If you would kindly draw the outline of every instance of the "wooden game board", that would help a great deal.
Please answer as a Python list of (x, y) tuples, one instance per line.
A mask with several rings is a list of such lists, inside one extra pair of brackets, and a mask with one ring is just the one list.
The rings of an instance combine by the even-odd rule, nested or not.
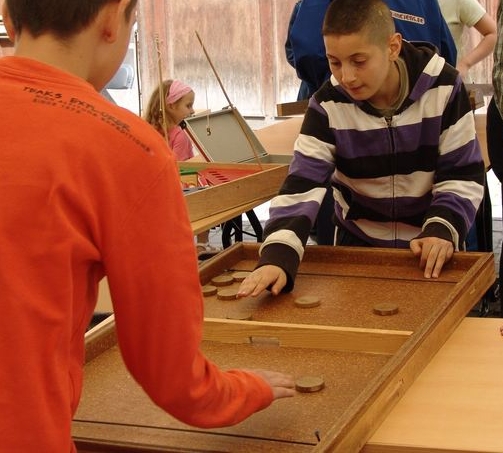
[[(83, 396), (74, 421), (74, 436), (80, 452), (118, 451), (123, 452), (327, 452), (358, 452), (407, 389), (463, 318), (495, 280), (492, 253), (457, 253), (438, 280), (425, 280), (409, 250), (400, 250), (312, 246), (307, 248), (293, 292), (275, 297), (267, 295), (255, 300), (220, 300), (215, 296), (205, 297), (205, 323), (203, 351), (222, 368), (253, 367), (282, 370), (296, 376), (311, 374), (323, 376), (326, 387), (319, 392), (278, 401), (235, 427), (205, 430), (189, 427), (167, 415), (154, 406), (125, 370), (115, 340), (113, 318), (91, 331), (87, 339), (87, 358)], [(200, 282), (205, 286), (216, 276), (252, 270), (257, 260), (258, 244), (237, 243), (200, 267)], [(252, 320), (244, 321), (227, 319), (228, 313), (239, 304), (243, 304), (252, 311)], [(394, 316), (379, 316), (372, 311), (375, 304), (385, 302), (397, 304), (400, 310)], [(295, 307), (295, 298), (308, 294), (320, 297), (321, 305), (309, 309)]]

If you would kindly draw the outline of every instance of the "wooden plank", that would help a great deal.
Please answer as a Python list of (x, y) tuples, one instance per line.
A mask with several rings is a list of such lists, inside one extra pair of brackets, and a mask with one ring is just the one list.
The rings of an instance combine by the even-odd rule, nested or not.
[(281, 103), (276, 105), (277, 109), (277, 115), (281, 117), (286, 116), (303, 115), (307, 109), (308, 105), (308, 100), (301, 100), (299, 101), (289, 102), (285, 103)]
[(235, 206), (231, 208), (203, 218), (195, 221), (191, 222), (192, 230), (195, 235), (208, 230), (223, 223), (247, 212), (262, 204), (270, 199), (270, 197), (263, 197), (255, 200), (251, 202)]
[(486, 170), (490, 170), (490, 162), (488, 154), (487, 146), (486, 127), (486, 114), (476, 113), (475, 112), (474, 116), (476, 131), (476, 133), (479, 143)]
[(293, 155), (295, 141), (300, 131), (303, 119), (303, 117), (293, 117), (288, 119), (275, 122), (274, 124), (259, 129), (255, 131), (255, 134), (269, 154), (282, 155)]
[(493, 84), (489, 83), (469, 83), (465, 85), (468, 91), (474, 90), (478, 91), (484, 96), (492, 96), (494, 92)]
[[(142, 435), (142, 443), (138, 442), (138, 434), (134, 427), (113, 425), (102, 425), (85, 422), (74, 422), (73, 431), (78, 453), (101, 453), (105, 452), (138, 453), (196, 453), (207, 452), (209, 444), (213, 446), (211, 452), (215, 453), (220, 452), (257, 451), (261, 453), (309, 453), (312, 449), (312, 445), (279, 442), (269, 439), (257, 439), (242, 437), (233, 439), (229, 436), (209, 432), (201, 433), (195, 432), (191, 433), (192, 442), (190, 447), (184, 446), (188, 434), (182, 430), (171, 430), (151, 428), (144, 429)], [(86, 437), (89, 432), (94, 432), (93, 438)], [(234, 445), (233, 450), (229, 450), (229, 444)], [(95, 438), (107, 439), (96, 442)]]
[(110, 316), (87, 332), (85, 336), (86, 344), (85, 364), (97, 357), (117, 343), (117, 337), (115, 327), (115, 320), (114, 315), (110, 315)]
[(273, 323), (205, 318), (203, 340), (214, 341), (229, 343), (248, 343), (259, 342), (261, 338), (276, 341), (279, 347), (288, 347), (362, 352), (377, 354), (394, 354), (410, 336), (414, 332), (406, 331), (398, 331), (314, 325)]
[[(248, 176), (190, 193), (185, 196), (191, 223), (231, 209), (254, 202), (260, 203), (276, 195), (287, 174), (288, 166), (277, 164), (263, 164), (263, 170)], [(252, 169), (257, 167), (253, 164), (233, 164), (181, 162), (178, 167), (182, 168), (230, 170), (234, 169)]]
[[(407, 251), (397, 249), (331, 246), (307, 246), (298, 273), (303, 274), (341, 276), (351, 276), (365, 278), (372, 277), (391, 280), (399, 279), (429, 282), (433, 284), (440, 282), (457, 283), (474, 264), (494, 260), (490, 254), (477, 252), (463, 253), (456, 253), (451, 261), (445, 265), (444, 270), (438, 279), (425, 279), (422, 272), (419, 268), (417, 258)], [(200, 268), (200, 279), (202, 284), (206, 284), (215, 273), (221, 273), (228, 269), (234, 269), (249, 270), (254, 268), (258, 259), (258, 246), (254, 243), (238, 243), (218, 254), (218, 261), (209, 261), (202, 264)]]

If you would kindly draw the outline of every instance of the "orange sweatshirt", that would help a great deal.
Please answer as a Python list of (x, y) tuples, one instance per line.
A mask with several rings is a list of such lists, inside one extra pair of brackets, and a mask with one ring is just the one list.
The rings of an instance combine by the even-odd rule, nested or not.
[(180, 185), (176, 163), (160, 135), (135, 115), (108, 102), (85, 81), (41, 63), (18, 57), (5, 57), (0, 60), (0, 107), (5, 116), (0, 123), (0, 424), (0, 452), (61, 453), (75, 451), (71, 438), (71, 421), (81, 394), (84, 353), (83, 337), (96, 304), (98, 281), (107, 274), (112, 297), (120, 348), (127, 368), (155, 403), (182, 421), (200, 427), (214, 427), (234, 424), (272, 403), (272, 392), (265, 382), (257, 376), (240, 371), (222, 372), (200, 353), (203, 307), (193, 237)]

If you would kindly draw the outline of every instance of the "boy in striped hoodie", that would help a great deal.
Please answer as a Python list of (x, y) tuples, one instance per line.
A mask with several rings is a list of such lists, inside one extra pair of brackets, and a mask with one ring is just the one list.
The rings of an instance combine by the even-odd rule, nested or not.
[(483, 196), (484, 170), (468, 96), (457, 71), (425, 43), (417, 45), (407, 42), (396, 32), (390, 10), (382, 0), (334, 0), (327, 9), (322, 31), (332, 76), (311, 99), (295, 147), (288, 175), (277, 197), (272, 200), (258, 267), (241, 285), (239, 296), (258, 295), (268, 287), (274, 294), (291, 290), (309, 233), (330, 180), (335, 200), (335, 245), (410, 248), (426, 278), (438, 277), (444, 264), (450, 260), (455, 250), (461, 250)]

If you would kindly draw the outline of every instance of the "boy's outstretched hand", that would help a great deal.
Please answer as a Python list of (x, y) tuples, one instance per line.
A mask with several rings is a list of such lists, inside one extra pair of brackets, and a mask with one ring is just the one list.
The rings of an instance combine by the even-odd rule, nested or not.
[(256, 297), (269, 287), (272, 294), (277, 296), (287, 283), (287, 276), (283, 269), (278, 266), (272, 265), (265, 265), (253, 271), (241, 284), (238, 290), (237, 297), (242, 297), (251, 296)]
[(295, 382), (293, 377), (279, 372), (265, 370), (259, 369), (248, 369), (244, 371), (256, 374), (266, 381), (270, 385), (272, 389), (274, 400), (287, 397), (291, 397), (295, 395)]
[(413, 239), (410, 243), (410, 249), (416, 257), (420, 257), (419, 267), (424, 270), (424, 278), (438, 278), (443, 266), (453, 257), (454, 249), (452, 242), (436, 237), (424, 237), (426, 238)]

